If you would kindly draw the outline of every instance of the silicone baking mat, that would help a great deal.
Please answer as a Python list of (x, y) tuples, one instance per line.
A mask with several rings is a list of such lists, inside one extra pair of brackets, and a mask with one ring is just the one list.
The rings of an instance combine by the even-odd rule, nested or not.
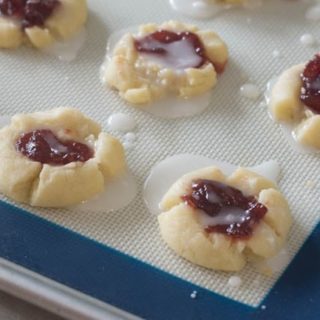
[[(314, 230), (314, 237), (320, 237), (316, 227), (319, 222), (320, 176), (319, 155), (298, 153), (288, 143), (279, 127), (272, 122), (267, 113), (267, 109), (263, 102), (263, 95), (255, 102), (239, 95), (240, 86), (247, 82), (256, 83), (262, 94), (268, 81), (290, 66), (310, 59), (319, 48), (303, 46), (298, 39), (305, 33), (311, 33), (317, 38), (319, 23), (307, 22), (305, 12), (314, 1), (265, 0), (261, 7), (254, 10), (234, 9), (223, 12), (213, 19), (195, 20), (185, 17), (172, 10), (168, 1), (130, 0), (107, 1), (103, 0), (89, 0), (90, 15), (87, 27), (87, 38), (85, 46), (74, 61), (65, 63), (29, 48), (0, 52), (1, 76), (0, 114), (4, 115), (48, 109), (59, 106), (74, 106), (96, 119), (107, 129), (107, 118), (116, 111), (132, 115), (137, 123), (137, 140), (133, 148), (127, 152), (128, 163), (139, 185), (138, 196), (126, 208), (113, 212), (79, 212), (64, 210), (40, 210), (24, 206), (32, 215), (20, 213), (25, 218), (38, 216), (65, 228), (60, 232), (73, 231), (85, 237), (79, 243), (89, 238), (104, 246), (115, 249), (150, 265), (159, 269), (186, 281), (195, 286), (255, 308), (262, 305), (263, 301), (281, 275), (282, 270), (270, 277), (261, 276), (249, 266), (238, 274), (243, 282), (240, 288), (235, 289), (227, 285), (230, 274), (212, 271), (193, 265), (175, 255), (162, 241), (159, 234), (156, 217), (151, 215), (145, 207), (142, 196), (142, 186), (151, 168), (159, 161), (170, 155), (185, 153), (199, 154), (238, 165), (248, 166), (258, 164), (271, 159), (278, 160), (281, 167), (280, 188), (288, 199), (294, 218), (294, 223), (288, 241), (287, 249), (291, 260)], [(160, 23), (172, 19), (192, 23), (204, 29), (211, 29), (219, 33), (229, 46), (230, 59), (225, 73), (220, 77), (207, 110), (201, 114), (190, 118), (171, 120), (160, 119), (128, 105), (120, 99), (117, 93), (102, 86), (99, 77), (99, 68), (104, 59), (107, 39), (115, 31), (148, 22)], [(30, 263), (24, 265), (49, 277), (45, 270), (33, 264), (30, 257)], [(14, 259), (10, 250), (2, 246), (4, 257), (23, 263), (18, 259)], [(314, 250), (314, 264), (319, 263), (319, 245)], [(5, 220), (10, 219), (10, 207), (3, 206)], [(33, 253), (26, 244), (17, 251), (26, 250), (31, 258)], [(74, 233), (70, 233), (70, 243), (78, 238)], [(277, 59), (273, 55), (275, 49), (281, 54)], [(313, 276), (319, 285), (319, 273)], [(57, 241), (51, 236), (49, 242)], [(82, 290), (80, 285), (75, 288)]]

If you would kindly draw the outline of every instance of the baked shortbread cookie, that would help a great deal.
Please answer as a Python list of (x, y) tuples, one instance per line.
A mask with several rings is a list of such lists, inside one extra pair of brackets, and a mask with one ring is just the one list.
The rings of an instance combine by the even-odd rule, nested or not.
[(90, 119), (74, 108), (58, 108), (53, 110), (28, 114), (20, 114), (12, 117), (10, 125), (0, 130), (0, 192), (19, 202), (27, 203), (33, 206), (50, 207), (64, 207), (76, 204), (89, 199), (103, 191), (108, 181), (122, 174), (126, 167), (124, 151), (120, 142), (109, 134), (102, 132), (100, 126), (94, 121)]
[(265, 178), (244, 168), (239, 168), (230, 176), (226, 177), (218, 167), (207, 167), (185, 175), (172, 185), (161, 201), (160, 206), (162, 212), (158, 217), (162, 237), (171, 249), (184, 258), (198, 265), (215, 270), (234, 271), (241, 270), (246, 264), (249, 259), (258, 260), (270, 258), (278, 253), (286, 240), (292, 221), (289, 208), (286, 200), (273, 183)]
[(292, 129), (295, 139), (303, 145), (314, 148), (320, 149), (320, 84), (320, 55), (316, 55), (313, 60), (305, 64), (300, 64), (292, 67), (281, 74), (274, 86), (272, 90), (269, 106), (272, 117), (277, 122), (289, 125)]
[(58, 40), (65, 40), (71, 37), (78, 32), (80, 28), (84, 25), (87, 19), (87, 5), (86, 0), (0, 0), (0, 48), (16, 48), (26, 42), (31, 43), (34, 47), (41, 48), (47, 47)]
[(121, 97), (132, 104), (141, 105), (149, 103), (163, 96), (172, 94), (185, 99), (204, 93), (214, 87), (217, 81), (217, 73), (222, 73), (228, 60), (228, 51), (226, 45), (218, 35), (211, 31), (201, 31), (197, 27), (170, 20), (160, 25), (148, 24), (140, 26), (138, 34), (126, 33), (119, 41), (113, 51), (111, 59), (107, 58), (102, 70), (102, 76), (103, 82), (118, 90)]

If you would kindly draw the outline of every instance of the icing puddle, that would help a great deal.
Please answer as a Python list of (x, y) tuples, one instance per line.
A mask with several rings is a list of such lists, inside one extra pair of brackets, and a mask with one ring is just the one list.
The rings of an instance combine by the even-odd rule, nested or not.
[[(183, 175), (195, 170), (210, 166), (216, 166), (220, 168), (225, 175), (229, 175), (238, 168), (238, 166), (208, 158), (203, 156), (188, 154), (179, 154), (165, 159), (154, 166), (145, 182), (144, 186), (143, 195), (145, 203), (150, 212), (156, 215), (160, 213), (159, 203), (164, 195), (172, 185), (175, 182)], [(280, 167), (276, 161), (271, 160), (262, 164), (247, 168), (252, 171), (263, 176), (276, 183), (280, 173)]]
[(71, 38), (64, 41), (57, 41), (49, 47), (42, 49), (43, 52), (47, 54), (55, 57), (62, 61), (66, 62), (70, 62), (74, 60), (78, 55), (81, 49), (84, 45), (86, 40), (87, 34), (86, 29), (82, 28), (78, 33)]
[(90, 211), (97, 212), (101, 211), (108, 212), (118, 210), (128, 205), (135, 197), (137, 193), (137, 185), (134, 177), (131, 173), (127, 172), (113, 181), (109, 181), (106, 186), (105, 189), (102, 193), (88, 201), (78, 205), (68, 208), (69, 210), (76, 211)]

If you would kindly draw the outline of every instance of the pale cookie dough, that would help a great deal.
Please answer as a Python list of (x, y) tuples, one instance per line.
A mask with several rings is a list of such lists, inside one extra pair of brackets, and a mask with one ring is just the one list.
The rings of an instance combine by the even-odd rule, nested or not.
[(29, 43), (33, 46), (40, 49), (47, 47), (54, 43), (56, 41), (66, 40), (76, 34), (85, 23), (87, 19), (87, 12), (88, 12), (86, 0), (59, 0), (60, 4), (53, 12), (51, 16), (46, 20), (43, 27), (35, 26), (23, 29), (20, 22), (16, 19), (4, 15), (0, 15), (0, 48), (16, 48), (20, 46), (24, 43)]
[[(102, 132), (99, 125), (76, 109), (72, 108), (58, 108), (53, 110), (28, 114), (21, 114), (13, 116), (9, 125), (0, 130), (0, 192), (9, 197), (19, 202), (27, 203), (33, 206), (50, 207), (67, 207), (88, 200), (103, 191), (108, 181), (117, 177), (125, 171), (126, 165), (124, 150), (120, 142), (109, 134)], [(61, 140), (72, 140), (88, 144), (94, 151), (94, 156), (85, 162), (72, 162), (65, 165), (51, 165), (33, 161), (16, 150), (16, 142), (20, 134), (38, 129), (49, 129)]]
[(302, 81), (300, 77), (305, 67), (305, 64), (300, 64), (290, 68), (282, 73), (273, 87), (271, 94), (269, 105), (269, 109), (272, 117), (275, 121), (289, 126), (292, 130), (294, 138), (301, 144), (305, 146), (320, 149), (320, 115), (316, 114), (306, 107), (300, 99), (300, 97), (302, 86)]
[(125, 34), (119, 41), (114, 49), (110, 59), (107, 58), (102, 70), (102, 79), (104, 83), (118, 90), (121, 97), (130, 103), (137, 105), (141, 105), (149, 103), (163, 96), (171, 94), (184, 98), (189, 98), (203, 93), (209, 90), (215, 86), (217, 81), (217, 73), (212, 63), (207, 62), (199, 68), (189, 68), (177, 71), (171, 68), (165, 68), (141, 54), (135, 49), (134, 40), (136, 38), (142, 37), (160, 30), (179, 32), (189, 31), (195, 33), (203, 43), (207, 56), (219, 69), (223, 69), (228, 59), (228, 51), (226, 45), (217, 34), (211, 31), (201, 31), (197, 27), (174, 21), (170, 21), (162, 24), (163, 25), (149, 24), (140, 26), (138, 34)]
[[(286, 200), (271, 181), (244, 168), (240, 168), (227, 178), (218, 167), (207, 167), (185, 175), (174, 184), (165, 195), (160, 204), (162, 212), (158, 217), (162, 237), (172, 250), (184, 258), (198, 265), (211, 269), (229, 271), (239, 271), (246, 265), (247, 261), (253, 259), (260, 260), (269, 258), (277, 254), (286, 240), (292, 221), (290, 211)], [(182, 196), (190, 193), (192, 182), (198, 179), (206, 179), (220, 182), (238, 189), (246, 196), (253, 196), (268, 209), (267, 213), (255, 227), (253, 234), (249, 239), (236, 239), (224, 234), (214, 232), (208, 233), (200, 221), (200, 213), (182, 200)]]

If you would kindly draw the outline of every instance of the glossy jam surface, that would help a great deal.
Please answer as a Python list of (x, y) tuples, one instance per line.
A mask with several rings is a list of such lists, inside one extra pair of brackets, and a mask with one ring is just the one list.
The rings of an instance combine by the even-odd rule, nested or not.
[(303, 84), (301, 91), (300, 99), (309, 109), (315, 113), (320, 114), (320, 56), (318, 53), (306, 66), (301, 76)]
[(135, 40), (135, 46), (137, 51), (145, 54), (152, 55), (156, 58), (163, 61), (163, 64), (175, 66), (179, 69), (188, 68), (199, 68), (209, 60), (206, 56), (204, 46), (198, 36), (191, 32), (181, 32), (177, 33), (165, 30), (160, 30), (141, 38)]
[(3, 15), (15, 18), (21, 20), (22, 27), (25, 28), (36, 26), (43, 26), (45, 22), (50, 16), (56, 8), (60, 4), (60, 0), (0, 0), (0, 13)]
[(85, 162), (94, 156), (93, 150), (85, 144), (73, 141), (72, 140), (62, 141), (50, 130), (45, 129), (41, 129), (22, 134), (20, 136), (16, 142), (16, 149), (31, 160), (39, 162), (43, 164), (58, 165), (64, 165), (76, 161)]
[(215, 232), (224, 234), (237, 239), (247, 238), (251, 236), (255, 227), (265, 215), (267, 213), (267, 209), (264, 205), (260, 203), (252, 196), (246, 197), (240, 190), (212, 180), (199, 180), (193, 182), (191, 194), (183, 196), (183, 200), (187, 202), (191, 207), (202, 210), (208, 216), (216, 218), (216, 220), (221, 222), (214, 225), (207, 225), (205, 228), (207, 232)]

